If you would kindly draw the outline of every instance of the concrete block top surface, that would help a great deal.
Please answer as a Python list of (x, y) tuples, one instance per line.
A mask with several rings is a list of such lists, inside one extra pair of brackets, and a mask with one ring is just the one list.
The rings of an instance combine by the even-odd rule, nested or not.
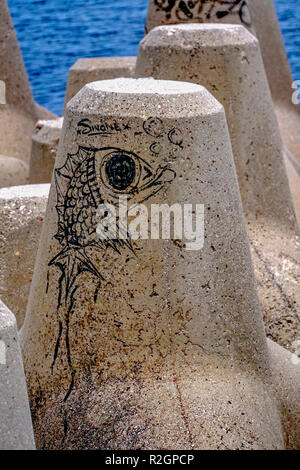
[(36, 125), (36, 127), (37, 129), (45, 127), (56, 129), (58, 128), (61, 129), (63, 122), (63, 117), (60, 117), (60, 118), (48, 120), (39, 120)]
[[(141, 78), (137, 79), (125, 78), (120, 78), (116, 79), (100, 81), (87, 84), (67, 105), (67, 110), (74, 114), (78, 110), (83, 114), (86, 110), (90, 113), (109, 112), (113, 115), (120, 113), (124, 115), (138, 112), (144, 109), (152, 110), (155, 114), (166, 113), (172, 116), (174, 112), (178, 115), (217, 113), (223, 110), (222, 105), (203, 87), (199, 85), (190, 83), (165, 80), (155, 80), (152, 78)], [(127, 97), (125, 101), (120, 100), (121, 94)], [(178, 106), (179, 101), (182, 101), (182, 106)], [(178, 98), (175, 103), (174, 97)]]
[(206, 24), (189, 23), (185, 24), (182, 24), (158, 26), (148, 33), (141, 42), (142, 45), (148, 45), (150, 42), (155, 44), (155, 37), (160, 37), (159, 41), (164, 40), (164, 47), (171, 45), (175, 48), (177, 44), (181, 47), (188, 47), (190, 44), (193, 48), (196, 43), (206, 46), (222, 47), (230, 45), (241, 45), (253, 42), (258, 43), (257, 39), (243, 26), (234, 24)]
[(39, 185), (35, 185), (15, 186), (7, 188), (0, 188), (0, 200), (6, 201), (19, 199), (22, 198), (41, 198), (48, 197), (49, 192), (50, 188), (50, 184), (43, 184)]
[(40, 143), (45, 145), (53, 143), (58, 143), (63, 123), (63, 118), (57, 118), (59, 119), (47, 120), (39, 120), (36, 125), (34, 134), (33, 135), (33, 140)]
[(98, 69), (121, 69), (130, 67), (134, 68), (136, 61), (136, 57), (101, 57), (97, 58), (79, 58), (71, 68), (71, 70), (86, 71), (90, 71)]
[(143, 79), (137, 79), (133, 80), (131, 79), (119, 78), (119, 79), (94, 82), (87, 85), (87, 88), (96, 91), (107, 93), (114, 93), (130, 95), (131, 94), (146, 95), (150, 94), (159, 95), (175, 95), (199, 93), (199, 91), (204, 88), (197, 85), (184, 82), (177, 82), (165, 80)]

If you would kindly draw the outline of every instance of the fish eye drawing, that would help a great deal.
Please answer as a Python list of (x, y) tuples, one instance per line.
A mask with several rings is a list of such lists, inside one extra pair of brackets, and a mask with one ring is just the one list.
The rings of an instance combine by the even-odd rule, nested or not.
[(97, 222), (97, 209), (101, 204), (117, 202), (120, 194), (127, 194), (129, 198), (135, 197), (136, 203), (141, 203), (158, 193), (174, 181), (176, 174), (169, 166), (159, 166), (155, 168), (133, 152), (118, 148), (109, 147), (99, 148), (87, 148), (79, 147), (75, 154), (68, 154), (63, 166), (55, 170), (55, 182), (57, 198), (56, 208), (58, 219), (58, 229), (55, 237), (60, 246), (60, 251), (49, 261), (49, 268), (59, 268), (58, 295), (57, 309), (59, 320), (59, 331), (52, 362), (52, 373), (56, 362), (61, 344), (63, 334), (65, 330), (65, 345), (67, 352), (68, 364), (72, 369), (72, 363), (69, 338), (69, 328), (70, 316), (76, 300), (75, 294), (78, 288), (77, 279), (84, 271), (89, 273), (98, 281), (95, 290), (94, 301), (97, 301), (98, 292), (104, 279), (102, 274), (93, 262), (92, 256), (93, 250), (106, 250), (111, 249), (120, 255), (125, 248), (135, 253), (128, 233), (128, 239), (100, 240), (97, 236), (96, 230)]

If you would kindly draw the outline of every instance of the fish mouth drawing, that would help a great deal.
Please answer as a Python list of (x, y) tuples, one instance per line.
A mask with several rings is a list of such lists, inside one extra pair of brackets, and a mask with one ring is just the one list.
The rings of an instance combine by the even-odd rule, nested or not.
[(59, 320), (59, 331), (51, 367), (52, 373), (56, 362), (61, 345), (63, 332), (65, 329), (65, 345), (67, 352), (68, 363), (72, 371), (72, 381), (74, 382), (69, 336), (69, 327), (70, 317), (76, 301), (75, 295), (79, 285), (77, 281), (82, 273), (87, 272), (94, 276), (96, 281), (94, 300), (96, 304), (99, 289), (104, 281), (104, 276), (93, 262), (91, 254), (95, 250), (106, 250), (111, 249), (120, 255), (125, 248), (135, 254), (131, 239), (100, 240), (97, 236), (96, 230), (97, 224), (97, 208), (101, 205), (108, 203), (117, 204), (120, 195), (125, 194), (139, 204), (160, 192), (174, 181), (176, 174), (168, 165), (154, 167), (133, 152), (114, 147), (94, 148), (79, 147), (75, 154), (68, 154), (64, 165), (54, 171), (57, 197), (56, 209), (58, 218), (57, 232), (55, 238), (62, 249), (50, 260), (49, 267), (55, 267), (59, 269), (57, 312)]

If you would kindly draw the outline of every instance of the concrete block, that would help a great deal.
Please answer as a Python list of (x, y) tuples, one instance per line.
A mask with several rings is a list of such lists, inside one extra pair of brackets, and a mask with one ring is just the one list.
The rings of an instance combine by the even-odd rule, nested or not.
[(300, 166), (293, 156), (285, 147), (284, 152), (286, 169), (288, 177), (290, 187), (298, 223), (298, 226), (300, 226)]
[(62, 127), (63, 123), (63, 118), (59, 118), (54, 120), (42, 120), (38, 121), (32, 139), (32, 144), (30, 165), (29, 180), (30, 184), (37, 184), (50, 183), (51, 181), (54, 165)]
[(0, 155), (0, 188), (6, 187), (23, 185), (28, 184), (29, 169), (27, 164), (23, 161), (15, 158), (6, 156), (4, 155)]
[(46, 208), (49, 190), (49, 185), (29, 185), (23, 186), (0, 189), (0, 297), (16, 316), (19, 329), (22, 326), (26, 310), (39, 238)]
[(69, 74), (65, 100), (65, 106), (71, 98), (73, 98), (86, 84), (94, 81), (126, 77), (133, 77), (134, 75), (136, 61), (136, 57), (102, 57), (100, 58), (84, 58), (78, 59), (74, 65), (70, 69)]
[(31, 137), (34, 127), (36, 119), (36, 114), (35, 105), (16, 36), (7, 5), (6, 0), (2, 0), (0, 6), (0, 41), (1, 45), (0, 56), (0, 78), (5, 84), (6, 91), (5, 104), (0, 104), (0, 154), (14, 157), (24, 161), (28, 162), (30, 157)]
[(243, 205), (259, 288), (267, 334), (272, 339), (288, 349), (300, 333), (300, 301), (298, 287), (300, 260), (298, 229), (283, 158), (283, 147), (274, 110), (257, 39), (243, 27), (239, 25), (205, 24), (188, 24), (184, 25), (163, 26), (153, 29), (143, 40), (140, 45), (136, 71), (137, 76), (152, 76), (157, 79), (176, 80), (198, 83), (206, 87), (225, 108)]
[(275, 386), (275, 392), (278, 398), (280, 406), (280, 411), (285, 437), (285, 447), (289, 450), (300, 450), (300, 340), (295, 341), (294, 346), (295, 351), (293, 353), (284, 349), (279, 345), (268, 339), (268, 346), (271, 359), (271, 364), (273, 376), (273, 382)]
[(54, 113), (50, 111), (44, 107), (36, 103), (35, 104), (35, 108), (36, 112), (37, 120), (51, 120), (58, 119), (58, 116)]
[(148, 11), (146, 25), (146, 33), (150, 32), (155, 27), (163, 25), (191, 23), (228, 23), (233, 24), (235, 23), (242, 24), (249, 29), (253, 30), (252, 18), (249, 9), (249, 0), (228, 1), (226, 2), (218, 0), (194, 0), (190, 1), (184, 0), (149, 0)]
[[(283, 436), (271, 380), (267, 345), (252, 266), (231, 146), (223, 107), (203, 88), (194, 84), (151, 80), (118, 79), (87, 84), (68, 104), (35, 269), (26, 318), (20, 335), (32, 409), (37, 446), (49, 449), (283, 449)], [(116, 224), (121, 232), (110, 239), (99, 239), (99, 227), (104, 222), (96, 208), (105, 203), (111, 212), (126, 195), (129, 206), (143, 203), (148, 216), (155, 204), (191, 204), (197, 213), (199, 204), (205, 207), (204, 245), (189, 247), (190, 237), (175, 236), (145, 239), (134, 239), (131, 228), (124, 230), (121, 213)], [(107, 231), (113, 229), (112, 221), (108, 221)]]
[(292, 96), (296, 90), (292, 88), (293, 80), (292, 75), (285, 48), (276, 12), (274, 1), (271, 0), (267, 5), (259, 0), (248, 0), (257, 37), (259, 40), (265, 68), (269, 83), (270, 88), (275, 105), (275, 109), (280, 128), (281, 134), (285, 145), (289, 151), (296, 159), (300, 166), (300, 106), (293, 102)]
[(0, 418), (0, 450), (35, 450), (35, 445), (34, 438), (24, 372), (21, 352), (19, 344), (16, 320), (14, 316), (0, 300)]
[(244, 0), (223, 2), (219, 0), (197, 0), (191, 1), (183, 0), (149, 0), (146, 33), (157, 26), (169, 24), (196, 23), (239, 23), (255, 34), (259, 41), (266, 72), (284, 144), (295, 157), (300, 165), (300, 107), (292, 103), (292, 95), (295, 91), (292, 87), (293, 80), (273, 0)]

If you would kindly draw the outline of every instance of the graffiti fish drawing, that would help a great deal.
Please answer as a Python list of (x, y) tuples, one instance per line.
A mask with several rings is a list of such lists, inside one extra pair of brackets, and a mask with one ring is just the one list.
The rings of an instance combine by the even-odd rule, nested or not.
[(70, 316), (76, 300), (75, 296), (78, 286), (77, 280), (83, 272), (88, 272), (96, 279), (97, 283), (94, 300), (96, 301), (98, 291), (104, 278), (98, 267), (93, 263), (92, 254), (94, 250), (104, 250), (111, 249), (121, 255), (122, 250), (127, 249), (135, 253), (130, 239), (109, 239), (101, 240), (97, 238), (96, 228), (97, 224), (97, 209), (101, 204), (112, 203), (117, 204), (119, 196), (126, 194), (129, 199), (133, 197), (138, 204), (156, 194), (172, 182), (176, 176), (175, 172), (167, 166), (154, 168), (135, 153), (117, 148), (107, 147), (98, 149), (80, 147), (75, 155), (69, 154), (63, 166), (55, 170), (55, 182), (57, 194), (57, 200), (56, 209), (58, 217), (58, 229), (55, 237), (61, 246), (60, 250), (49, 263), (49, 267), (57, 267), (60, 271), (57, 309), (59, 318), (65, 318), (59, 322), (59, 333), (55, 349), (52, 365), (52, 372), (59, 352), (62, 334), (65, 326), (65, 343), (69, 366), (72, 367), (69, 339), (69, 326)]

